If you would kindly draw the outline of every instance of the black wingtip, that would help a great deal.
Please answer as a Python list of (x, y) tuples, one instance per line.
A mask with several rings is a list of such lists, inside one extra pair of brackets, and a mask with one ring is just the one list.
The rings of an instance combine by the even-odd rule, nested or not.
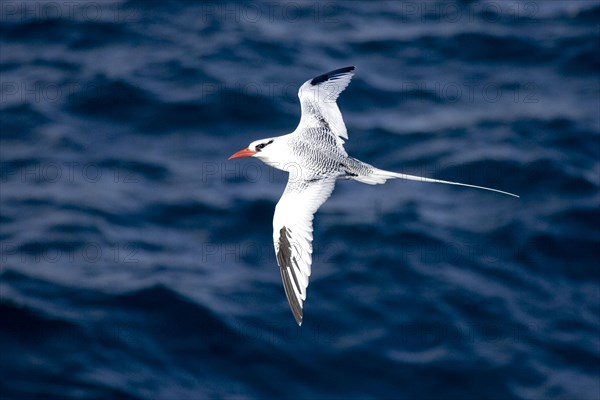
[(276, 254), (277, 260), (279, 265), (285, 293), (293, 315), (298, 325), (301, 325), (303, 317), (302, 307), (299, 301), (295, 296), (293, 287), (294, 283), (288, 274), (288, 270), (292, 276), (299, 290), (299, 286), (293, 271), (291, 247), (289, 240), (290, 235), (287, 228), (283, 226), (280, 231), (279, 248)]
[(318, 76), (312, 79), (311, 81), (311, 85), (317, 85), (321, 83), (329, 80), (336, 77), (336, 76), (344, 74), (351, 72), (355, 70), (355, 66), (347, 66), (349, 67), (345, 67), (334, 70)]

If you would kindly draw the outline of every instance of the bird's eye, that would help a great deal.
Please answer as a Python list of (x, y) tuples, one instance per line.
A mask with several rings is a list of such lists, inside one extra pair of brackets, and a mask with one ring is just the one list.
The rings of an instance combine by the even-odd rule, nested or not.
[(273, 139), (266, 143), (261, 143), (255, 146), (255, 150), (258, 151), (259, 151), (268, 145), (272, 143), (273, 143), (274, 140)]

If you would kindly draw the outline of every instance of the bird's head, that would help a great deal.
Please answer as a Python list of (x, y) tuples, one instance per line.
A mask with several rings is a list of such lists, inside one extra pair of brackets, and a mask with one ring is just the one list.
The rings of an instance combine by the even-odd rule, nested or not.
[(235, 153), (229, 157), (229, 160), (237, 158), (248, 157), (255, 157), (268, 164), (279, 161), (277, 156), (278, 156), (277, 148), (279, 143), (278, 138), (269, 138), (257, 140), (249, 144), (249, 146)]

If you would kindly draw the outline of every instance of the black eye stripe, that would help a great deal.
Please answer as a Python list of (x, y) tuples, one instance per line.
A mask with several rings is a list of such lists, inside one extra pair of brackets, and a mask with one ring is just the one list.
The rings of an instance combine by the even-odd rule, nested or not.
[(274, 140), (271, 140), (267, 143), (262, 143), (255, 146), (256, 151), (259, 151), (265, 147), (269, 144), (273, 143)]

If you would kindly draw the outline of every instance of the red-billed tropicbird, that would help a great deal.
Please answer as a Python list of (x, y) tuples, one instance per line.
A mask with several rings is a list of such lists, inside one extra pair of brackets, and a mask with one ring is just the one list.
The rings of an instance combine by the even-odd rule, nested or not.
[(311, 273), (312, 253), (312, 227), (313, 215), (332, 193), (337, 179), (351, 179), (372, 185), (385, 183), (389, 179), (404, 179), (464, 186), (492, 191), (518, 197), (510, 193), (485, 187), (427, 178), (382, 170), (348, 156), (344, 148), (344, 140), (349, 138), (341, 113), (335, 101), (349, 83), (356, 67), (350, 66), (329, 72), (307, 81), (300, 87), (298, 95), (301, 103), (301, 119), (294, 132), (281, 136), (253, 141), (248, 147), (233, 154), (229, 159), (244, 157), (255, 157), (272, 167), (290, 172), (285, 190), (275, 209), (273, 224), (273, 238), (276, 256), (283, 282), (285, 293), (297, 323), (301, 326), (303, 315), (303, 302), (306, 298), (306, 291)]

